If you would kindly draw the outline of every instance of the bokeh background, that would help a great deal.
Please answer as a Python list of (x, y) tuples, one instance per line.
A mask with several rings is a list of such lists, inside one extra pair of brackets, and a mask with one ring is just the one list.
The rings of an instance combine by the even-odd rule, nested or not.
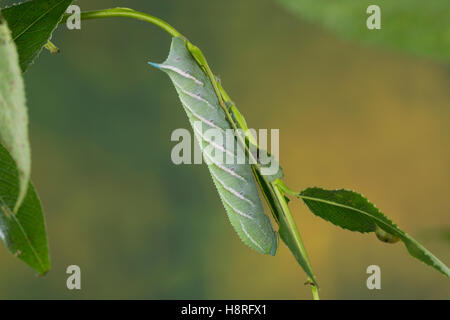
[[(4, 246), (0, 246), (0, 298), (119, 299), (310, 299), (310, 290), (303, 285), (305, 276), (286, 247), (282, 244), (276, 257), (259, 255), (242, 244), (229, 223), (205, 166), (175, 166), (170, 160), (172, 131), (177, 128), (188, 128), (188, 122), (167, 76), (147, 66), (146, 61), (164, 61), (171, 38), (153, 26), (135, 21), (115, 19), (83, 22), (81, 31), (57, 30), (52, 40), (62, 49), (58, 56), (44, 52), (25, 75), (30, 116), (33, 157), (33, 178), (45, 208), (51, 252), (52, 271), (40, 279), (25, 264), (11, 257)], [(355, 189), (365, 195), (405, 230), (420, 239), (424, 231), (450, 226), (450, 70), (449, 65), (388, 50), (362, 46), (339, 38), (318, 26), (299, 19), (271, 0), (183, 1), (179, 0), (145, 1), (80, 0), (76, 3), (84, 10), (124, 6), (147, 12), (167, 20), (199, 46), (253, 128), (280, 128), (281, 158), (288, 185), (299, 190), (312, 186)], [(329, 299), (450, 299), (450, 282), (436, 271), (409, 256), (402, 244), (384, 245), (372, 235), (363, 235), (342, 230), (312, 215), (300, 201), (292, 201), (291, 207), (321, 287), (321, 298)], [(82, 291), (69, 291), (66, 287), (66, 267), (73, 264), (80, 265), (82, 272)], [(380, 265), (382, 272), (382, 290), (369, 291), (366, 287), (366, 267), (372, 264)], [(425, 236), (424, 244), (446, 263), (450, 263), (450, 244)]]

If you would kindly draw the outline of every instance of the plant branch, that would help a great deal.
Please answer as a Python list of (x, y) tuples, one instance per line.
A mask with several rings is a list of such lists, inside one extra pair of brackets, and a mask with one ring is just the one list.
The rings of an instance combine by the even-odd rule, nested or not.
[(313, 293), (313, 299), (316, 300), (320, 300), (319, 293), (318, 294), (318, 289), (315, 285), (311, 285), (312, 295)]
[[(124, 17), (138, 20), (148, 22), (157, 26), (164, 30), (172, 36), (175, 37), (180, 37), (186, 39), (184, 36), (173, 27), (161, 19), (145, 13), (137, 11), (127, 8), (118, 7), (118, 8), (105, 9), (101, 10), (81, 12), (81, 20), (100, 19), (105, 18)], [(65, 23), (70, 15), (66, 14), (61, 23)]]
[[(81, 12), (81, 20), (98, 19), (120, 17), (130, 18), (151, 23), (159, 27), (168, 33), (173, 37), (179, 37), (185, 40), (187, 48), (208, 77), (212, 83), (220, 104), (231, 126), (237, 131), (238, 128), (248, 131), (245, 121), (231, 100), (213, 74), (201, 50), (195, 46), (184, 36), (173, 27), (164, 21), (148, 14), (140, 12), (127, 8), (114, 8), (94, 11)], [(273, 201), (276, 209), (282, 212), (294, 237), (296, 245), (304, 258), (307, 265), (312, 271), (307, 254), (283, 193), (285, 192), (284, 185), (279, 179), (269, 182), (265, 176), (258, 175), (271, 190), (262, 191), (267, 201), (272, 208), (269, 198)], [(244, 138), (238, 133), (238, 138), (250, 157), (257, 165), (252, 165), (253, 169), (260, 171), (258, 163), (248, 148)], [(318, 289), (313, 279), (308, 278), (308, 283), (310, 284), (314, 300), (319, 300)], [(225, 102), (229, 103), (233, 112), (239, 116), (238, 123), (234, 121)], [(60, 23), (65, 23), (71, 15), (66, 15)]]

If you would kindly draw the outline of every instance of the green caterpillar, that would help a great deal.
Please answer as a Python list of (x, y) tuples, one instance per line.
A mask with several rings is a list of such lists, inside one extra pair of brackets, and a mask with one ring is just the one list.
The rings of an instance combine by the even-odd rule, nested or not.
[[(175, 86), (184, 109), (187, 114), (195, 135), (199, 143), (213, 180), (232, 225), (243, 242), (253, 249), (261, 253), (275, 255), (277, 248), (277, 234), (274, 230), (269, 218), (265, 213), (258, 193), (258, 189), (254, 179), (251, 166), (248, 161), (244, 163), (237, 161), (230, 163), (226, 161), (217, 161), (216, 152), (224, 154), (228, 157), (235, 158), (245, 153), (241, 144), (234, 142), (234, 148), (230, 150), (229, 145), (225, 143), (227, 130), (232, 130), (231, 125), (226, 119), (225, 113), (222, 109), (212, 84), (209, 79), (188, 50), (184, 39), (173, 37), (170, 52), (166, 61), (161, 64), (149, 63), (151, 65), (167, 73)], [(222, 141), (217, 142), (206, 135), (204, 130), (214, 129), (224, 135)]]

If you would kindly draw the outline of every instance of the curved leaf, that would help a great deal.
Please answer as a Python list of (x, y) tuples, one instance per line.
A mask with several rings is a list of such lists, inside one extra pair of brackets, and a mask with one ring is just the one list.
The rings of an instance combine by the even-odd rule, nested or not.
[(300, 193), (300, 197), (314, 214), (342, 228), (363, 233), (374, 232), (379, 228), (391, 235), (397, 237), (403, 241), (408, 251), (412, 256), (433, 267), (448, 277), (450, 277), (450, 271), (448, 267), (430, 252), (391, 221), (363, 196), (355, 192), (346, 190), (326, 190), (318, 188), (308, 188)]
[(66, 10), (73, 0), (33, 0), (9, 7), (2, 10), (2, 14), (7, 21), (12, 32), (12, 37), (16, 44), (20, 60), (20, 67), (24, 73), (28, 67), (38, 56), (44, 46), (51, 38), (53, 32), (63, 17)]
[(0, 120), (0, 142), (9, 151), (17, 166), (19, 173), (19, 186), (20, 191), (17, 198), (17, 202), (14, 206), (15, 213), (26, 195), (31, 171), (31, 161), (30, 148), (28, 138), (28, 117), (25, 98), (24, 85), (19, 65), (16, 49), (6, 22), (0, 18)]
[[(149, 63), (167, 73), (175, 86), (182, 104), (186, 112), (200, 146), (214, 182), (232, 225), (244, 243), (253, 249), (261, 253), (274, 255), (277, 247), (277, 236), (273, 229), (269, 218), (264, 212), (250, 164), (237, 164), (235, 160), (231, 165), (223, 157), (221, 162), (216, 160), (215, 156), (218, 151), (224, 155), (236, 158), (238, 154), (246, 154), (241, 145), (234, 139), (234, 147), (231, 151), (226, 143), (226, 130), (231, 130), (231, 126), (227, 121), (211, 82), (192, 56), (186, 46), (186, 42), (180, 38), (173, 38), (169, 56), (165, 62), (161, 64)], [(207, 136), (206, 131), (212, 129), (222, 137), (221, 142), (216, 142)]]
[(37, 271), (42, 275), (46, 273), (50, 268), (50, 264), (48, 252), (46, 229), (41, 204), (32, 184), (30, 183), (28, 187), (28, 191), (24, 200), (17, 213), (12, 212), (19, 193), (19, 179), (18, 172), (13, 159), (5, 148), (0, 143), (0, 239), (4, 241), (8, 249), (15, 255)]

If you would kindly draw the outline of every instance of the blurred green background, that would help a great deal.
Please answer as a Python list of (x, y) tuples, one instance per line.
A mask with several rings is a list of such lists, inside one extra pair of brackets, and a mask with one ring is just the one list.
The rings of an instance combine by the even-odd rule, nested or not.
[[(134, 21), (116, 19), (83, 22), (80, 32), (59, 28), (53, 38), (62, 53), (54, 56), (45, 51), (25, 75), (30, 116), (33, 157), (33, 177), (46, 212), (53, 270), (43, 278), (34, 277), (34, 272), (0, 246), (0, 298), (127, 299), (311, 299), (310, 289), (304, 286), (305, 276), (285, 246), (281, 245), (276, 257), (259, 255), (242, 244), (229, 223), (205, 166), (176, 166), (170, 162), (171, 132), (177, 128), (189, 128), (187, 119), (167, 76), (147, 66), (146, 61), (164, 61), (171, 38), (151, 25)], [(81, 0), (76, 3), (84, 10), (126, 6), (163, 18), (181, 31), (200, 47), (253, 128), (280, 128), (281, 161), (290, 186), (299, 190), (312, 186), (331, 188), (343, 187), (360, 191), (413, 237), (431, 228), (450, 226), (450, 89), (450, 69), (448, 65), (395, 52), (361, 46), (339, 38), (290, 14), (272, 0), (223, 1), (195, 0), (136, 1)], [(450, 299), (450, 282), (436, 271), (409, 256), (402, 244), (384, 245), (372, 235), (362, 235), (342, 230), (312, 215), (300, 201), (292, 201), (291, 207), (313, 264), (324, 299)], [(66, 267), (73, 264), (80, 265), (82, 272), (82, 291), (69, 291), (66, 287)], [(366, 287), (366, 267), (372, 264), (380, 265), (382, 272), (382, 290), (369, 291)], [(446, 263), (450, 263), (450, 248), (447, 243), (429, 240), (423, 243)]]

